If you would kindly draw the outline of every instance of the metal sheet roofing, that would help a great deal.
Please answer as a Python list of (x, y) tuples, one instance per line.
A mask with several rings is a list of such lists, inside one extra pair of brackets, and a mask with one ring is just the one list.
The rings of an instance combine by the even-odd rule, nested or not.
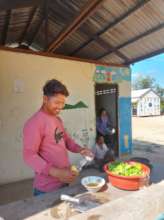
[(128, 65), (141, 60), (164, 52), (164, 0), (68, 0), (7, 0), (0, 0), (0, 43), (4, 46), (16, 46), (22, 48), (39, 50), (67, 56), (71, 56), (105, 62), (109, 63), (122, 64)]
[(132, 98), (140, 98), (141, 97), (146, 93), (152, 89), (150, 88), (146, 88), (148, 89), (134, 90), (132, 92)]

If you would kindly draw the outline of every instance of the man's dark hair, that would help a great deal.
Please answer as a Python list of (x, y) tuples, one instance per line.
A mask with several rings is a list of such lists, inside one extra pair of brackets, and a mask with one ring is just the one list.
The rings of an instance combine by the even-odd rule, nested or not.
[(52, 96), (56, 95), (57, 94), (61, 94), (67, 97), (68, 95), (69, 97), (69, 93), (65, 85), (64, 85), (59, 81), (55, 79), (54, 79), (47, 81), (43, 88), (43, 93), (44, 95), (49, 97)]
[(96, 144), (102, 136), (104, 139), (104, 136), (99, 134), (98, 134), (96, 137)]

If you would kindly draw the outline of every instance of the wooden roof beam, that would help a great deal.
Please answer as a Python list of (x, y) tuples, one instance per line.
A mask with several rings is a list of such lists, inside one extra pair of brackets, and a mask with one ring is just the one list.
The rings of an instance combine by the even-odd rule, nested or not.
[(125, 62), (124, 65), (128, 65), (133, 64), (137, 62), (141, 61), (145, 59), (147, 59), (160, 54), (164, 53), (164, 48), (161, 48), (161, 49), (151, 52), (147, 54), (133, 59), (128, 61), (129, 62)]
[(35, 29), (35, 30), (29, 42), (28, 41), (28, 46), (31, 46), (40, 29), (42, 25), (45, 20), (46, 16), (45, 18), (45, 12), (47, 9), (46, 10), (47, 6), (48, 3), (47, 2), (49, 1), (45, 0), (44, 1), (41, 7), (41, 14), (40, 19), (36, 28)]
[(28, 41), (28, 46), (31, 46), (40, 29), (42, 25), (44, 20), (44, 16), (41, 15), (41, 17), (37, 26), (29, 42)]
[[(97, 41), (104, 49), (109, 48), (110, 48), (111, 50), (115, 48), (108, 42), (108, 43), (104, 41), (104, 40), (99, 37), (96, 39), (96, 43)], [(125, 56), (122, 52), (118, 51), (116, 51), (116, 55), (126, 62), (128, 62), (128, 60), (129, 60), (127, 56)], [(97, 57), (96, 60), (98, 60)]]
[(146, 31), (141, 34), (140, 34), (129, 40), (127, 40), (127, 41), (112, 49), (109, 46), (109, 49), (103, 54), (97, 57), (96, 59), (98, 59), (98, 60), (104, 57), (105, 56), (112, 54), (110, 53), (115, 53), (119, 51), (117, 50), (119, 50), (133, 43), (134, 43), (139, 40), (150, 35), (151, 34), (152, 34), (164, 28), (164, 23), (162, 23), (157, 26), (152, 28), (147, 31)]
[(97, 39), (97, 36), (101, 36), (103, 34), (107, 31), (108, 31), (120, 23), (128, 17), (138, 10), (151, 0), (140, 0), (139, 3), (138, 3), (132, 8), (127, 12), (122, 15), (114, 20), (115, 21), (111, 22), (104, 27), (104, 28), (99, 31), (88, 40), (85, 42), (80, 46), (68, 55), (74, 56), (77, 52), (78, 52), (85, 47), (90, 43), (95, 40), (96, 37)]
[(54, 40), (49, 46), (47, 50), (49, 52), (54, 52), (67, 38), (83, 24), (98, 8), (103, 2), (105, 0), (89, 0), (85, 6), (81, 11), (80, 13), (66, 29), (57, 36)]
[(42, 5), (43, 0), (0, 0), (0, 11), (5, 10), (15, 9), (20, 8), (26, 7), (39, 6), (41, 3)]
[[(110, 43), (105, 41), (101, 38), (98, 36), (96, 36), (98, 37), (94, 40), (101, 45), (101, 47), (105, 49), (106, 51), (106, 48), (110, 48), (113, 49), (113, 47)], [(129, 60), (127, 56), (126, 56), (122, 53), (118, 51), (116, 54), (116, 55), (122, 59), (123, 60), (125, 61), (123, 62), (128, 62), (128, 60)], [(87, 37), (88, 35), (88, 39), (89, 38), (91, 34), (89, 30), (83, 29), (82, 31)]]
[(27, 23), (23, 32), (19, 40), (19, 44), (21, 44), (24, 39), (29, 28), (32, 23), (34, 17), (37, 10), (37, 7), (34, 7), (31, 12)]
[(7, 10), (6, 12), (5, 23), (3, 28), (1, 40), (1, 44), (4, 45), (6, 44), (7, 36), (9, 27), (11, 15), (11, 10)]
[(0, 46), (0, 50), (9, 51), (19, 53), (32, 54), (38, 56), (52, 57), (53, 58), (63, 59), (76, 61), (89, 63), (93, 63), (97, 65), (111, 66), (124, 67), (126, 66), (122, 64), (113, 63), (101, 62), (89, 59), (80, 58), (67, 56), (51, 53), (43, 52), (38, 52), (30, 50), (25, 49), (15, 48)]
[(46, 2), (45, 11), (45, 15), (44, 13), (45, 19), (44, 32), (45, 46), (44, 45), (45, 51), (47, 49), (49, 40), (49, 24), (48, 20), (49, 6), (49, 0), (45, 0), (48, 2)]

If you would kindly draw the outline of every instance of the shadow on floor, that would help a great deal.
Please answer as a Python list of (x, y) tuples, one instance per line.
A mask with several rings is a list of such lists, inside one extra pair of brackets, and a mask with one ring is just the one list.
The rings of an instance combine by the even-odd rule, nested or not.
[(134, 140), (133, 141), (133, 156), (142, 157), (149, 159), (150, 163), (154, 166), (153, 167), (151, 174), (151, 182), (153, 183), (157, 183), (164, 179), (164, 171), (163, 173), (164, 167), (164, 145), (159, 144), (151, 142), (146, 141)]
[[(155, 143), (146, 141), (134, 140), (133, 141), (133, 149), (136, 150), (141, 151), (147, 153), (145, 152), (152, 153), (158, 153), (160, 149), (161, 151), (162, 147), (164, 150), (164, 145), (162, 145)], [(164, 159), (164, 154), (163, 157)]]
[(24, 199), (32, 196), (32, 179), (27, 179), (29, 180), (25, 180), (12, 183), (6, 184), (0, 186), (0, 205), (7, 204), (7, 203), (15, 201)]

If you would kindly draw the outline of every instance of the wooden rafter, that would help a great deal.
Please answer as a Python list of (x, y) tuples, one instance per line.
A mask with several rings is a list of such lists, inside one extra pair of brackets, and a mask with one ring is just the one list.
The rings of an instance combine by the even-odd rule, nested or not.
[(6, 44), (7, 36), (10, 22), (11, 14), (11, 10), (7, 10), (6, 13), (5, 22), (2, 33), (1, 44), (4, 45)]
[(54, 54), (55, 53), (40, 52), (36, 52), (35, 50), (35, 52), (31, 50), (27, 50), (26, 48), (26, 50), (18, 48), (12, 48), (1, 46), (0, 45), (0, 50), (9, 51), (19, 53), (31, 54), (35, 55), (55, 58), (61, 59), (72, 60), (80, 62), (93, 63), (98, 65), (111, 66), (125, 67), (126, 66), (122, 64), (118, 64), (106, 62), (101, 62), (89, 59), (85, 59), (74, 57), (67, 56)]
[(31, 7), (34, 6), (32, 7), (39, 6), (41, 3), (42, 5), (43, 0), (0, 0), (0, 11), (5, 10), (14, 9), (27, 7)]
[(124, 65), (128, 65), (138, 62), (142, 60), (147, 59), (160, 54), (164, 53), (164, 48), (160, 48), (162, 49), (156, 50), (145, 55), (143, 55), (128, 61), (129, 62), (125, 62)]
[(29, 42), (28, 43), (29, 46), (31, 46), (40, 29), (43, 23), (44, 19), (44, 18), (42, 15), (37, 26)]
[(19, 40), (19, 44), (21, 44), (24, 39), (29, 28), (32, 23), (34, 16), (37, 10), (37, 7), (34, 7), (31, 12), (27, 23), (23, 32)]
[(132, 8), (128, 10), (130, 11), (128, 11), (116, 19), (112, 22), (111, 22), (108, 24), (102, 29), (95, 34), (88, 40), (81, 45), (68, 55), (74, 56), (72, 55), (74, 55), (89, 44), (93, 41), (99, 36), (99, 37), (107, 31), (108, 31), (120, 23), (128, 17), (134, 13), (142, 7), (151, 0), (141, 0)]
[[(110, 48), (112, 51), (113, 47), (108, 41), (108, 43), (104, 41), (104, 40), (99, 37), (95, 40), (105, 49), (108, 48)], [(122, 52), (118, 51), (116, 51), (116, 55), (126, 62), (128, 62), (128, 60), (129, 60), (127, 56), (125, 56)], [(96, 59), (97, 61), (97, 58)]]
[(151, 34), (152, 34), (164, 28), (164, 23), (163, 23), (159, 24), (159, 25), (148, 30), (138, 35), (133, 38), (132, 38), (112, 49), (113, 48), (110, 48), (103, 54), (97, 57), (97, 59), (99, 59), (104, 58), (102, 57), (112, 54), (110, 53), (115, 53), (119, 51), (117, 50), (119, 50), (133, 43), (134, 43), (139, 40), (150, 35)]
[(105, 0), (89, 0), (86, 5), (82, 10), (80, 13), (66, 29), (58, 35), (56, 39), (50, 44), (47, 50), (49, 52), (54, 52), (67, 38), (83, 24), (98, 8), (102, 3)]
[[(100, 46), (106, 50), (106, 48), (111, 48), (112, 50), (113, 47), (110, 43), (105, 41), (101, 38), (100, 38), (98, 35), (96, 39), (95, 39), (98, 44), (99, 42), (99, 45), (102, 45)], [(125, 61), (123, 62), (128, 62), (128, 57), (126, 56), (122, 53), (118, 51), (117, 53), (116, 51), (116, 55), (122, 59), (123, 60)], [(87, 37), (88, 35), (88, 39), (91, 34), (89, 30), (87, 28), (87, 31), (84, 27), (82, 31)], [(95, 59), (97, 60), (98, 59), (94, 58)]]
[(41, 13), (39, 21), (37, 27), (36, 27), (34, 32), (29, 42), (28, 43), (29, 46), (31, 46), (40, 29), (42, 25), (45, 20), (45, 13), (47, 1), (45, 0), (44, 0), (43, 4), (41, 6)]
[(49, 40), (49, 26), (48, 19), (49, 5), (49, 0), (46, 0), (45, 13), (44, 17), (45, 15), (45, 24), (44, 28), (45, 32), (44, 37), (45, 35), (45, 51), (47, 49)]

